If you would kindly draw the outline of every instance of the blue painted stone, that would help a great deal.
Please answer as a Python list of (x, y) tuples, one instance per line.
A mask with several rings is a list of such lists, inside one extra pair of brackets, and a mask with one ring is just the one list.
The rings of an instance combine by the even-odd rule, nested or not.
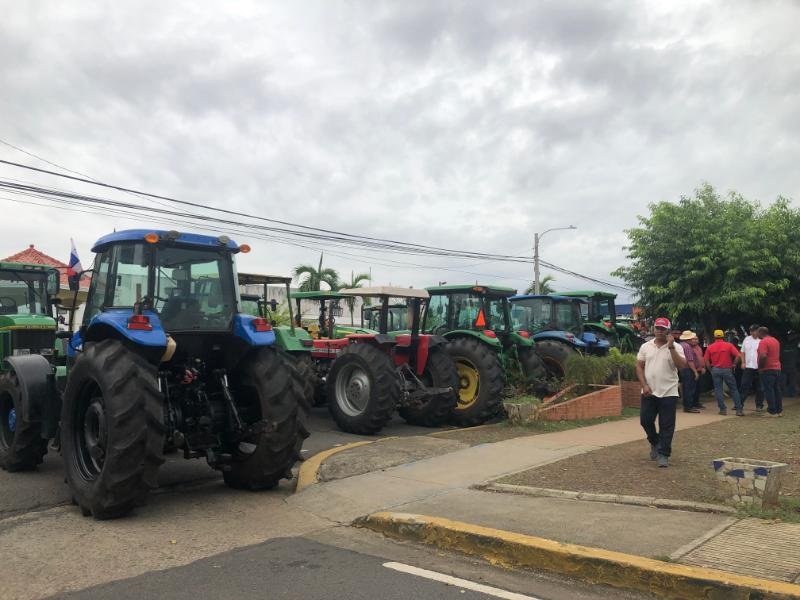
[(769, 472), (767, 468), (765, 467), (757, 467), (754, 469), (754, 473), (759, 476), (767, 476)]
[(734, 469), (728, 472), (729, 477), (730, 476), (740, 478), (744, 478), (744, 470), (742, 469)]
[(724, 463), (724, 461), (720, 461), (716, 460), (712, 462), (714, 463), (713, 464), (714, 470), (717, 471), (721, 468)]

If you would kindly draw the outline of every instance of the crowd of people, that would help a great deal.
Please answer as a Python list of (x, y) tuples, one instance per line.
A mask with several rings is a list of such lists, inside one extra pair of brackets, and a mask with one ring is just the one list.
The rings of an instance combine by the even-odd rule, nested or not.
[(713, 341), (703, 348), (698, 335), (690, 330), (673, 330), (668, 319), (662, 317), (654, 320), (653, 339), (642, 345), (637, 356), (637, 376), (642, 386), (641, 423), (650, 444), (650, 459), (658, 461), (658, 467), (668, 467), (678, 403), (680, 401), (685, 413), (699, 413), (705, 408), (700, 399), (703, 381), (710, 376), (720, 416), (729, 414), (724, 392), (726, 388), (731, 398), (736, 416), (744, 416), (744, 404), (750, 393), (754, 394), (756, 412), (768, 417), (778, 418), (783, 416), (783, 396), (796, 396), (798, 344), (798, 337), (789, 332), (784, 349), (767, 327), (754, 324), (749, 327), (749, 335), (741, 342), (741, 348), (727, 340), (724, 330), (716, 329), (713, 333)]

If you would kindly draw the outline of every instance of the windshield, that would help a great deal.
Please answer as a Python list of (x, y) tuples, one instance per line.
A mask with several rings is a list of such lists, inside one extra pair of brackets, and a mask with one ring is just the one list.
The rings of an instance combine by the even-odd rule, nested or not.
[(612, 299), (607, 297), (594, 298), (593, 305), (593, 313), (592, 318), (596, 320), (610, 320), (612, 316)]
[(560, 330), (567, 331), (579, 336), (582, 334), (582, 321), (580, 309), (580, 303), (574, 302), (557, 302), (555, 305), (555, 319), (556, 327)]
[(258, 317), (262, 317), (259, 304), (260, 297), (255, 295), (241, 295), (240, 306), (240, 311), (245, 314)]
[(555, 328), (551, 325), (552, 317), (552, 300), (543, 298), (537, 298), (535, 299), (525, 299), (513, 302), (511, 309), (512, 324), (514, 329), (527, 331), (534, 333)]
[(486, 313), (487, 329), (497, 332), (503, 332), (507, 331), (506, 313), (508, 304), (507, 298), (487, 298), (486, 301), (487, 308)]
[(2, 270), (0, 274), (0, 315), (21, 314), (25, 315), (38, 314), (48, 314), (47, 291), (47, 281), (48, 273), (44, 271), (31, 272), (12, 270)]

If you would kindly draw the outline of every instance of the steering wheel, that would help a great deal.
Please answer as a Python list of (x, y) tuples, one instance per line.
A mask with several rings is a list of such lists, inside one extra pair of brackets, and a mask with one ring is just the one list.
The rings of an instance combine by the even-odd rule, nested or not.
[(14, 314), (17, 310), (17, 303), (13, 298), (9, 297), (0, 297), (0, 313), (5, 314)]
[(439, 325), (432, 330), (432, 335), (437, 335), (442, 336), (448, 332), (449, 328), (445, 325)]

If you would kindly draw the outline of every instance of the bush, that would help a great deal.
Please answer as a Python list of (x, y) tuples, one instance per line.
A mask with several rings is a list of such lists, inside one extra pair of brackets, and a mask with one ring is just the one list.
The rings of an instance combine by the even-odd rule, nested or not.
[(617, 384), (618, 377), (627, 381), (636, 381), (636, 356), (632, 354), (623, 354), (617, 348), (612, 348), (606, 356), (598, 356), (575, 354), (569, 357), (565, 366), (565, 384), (577, 384), (582, 387), (593, 385)]
[(636, 370), (636, 354), (626, 353), (622, 353), (616, 348), (611, 348), (608, 355), (604, 358), (607, 362), (611, 376), (610, 383), (616, 383), (618, 377), (626, 381), (637, 381)]

